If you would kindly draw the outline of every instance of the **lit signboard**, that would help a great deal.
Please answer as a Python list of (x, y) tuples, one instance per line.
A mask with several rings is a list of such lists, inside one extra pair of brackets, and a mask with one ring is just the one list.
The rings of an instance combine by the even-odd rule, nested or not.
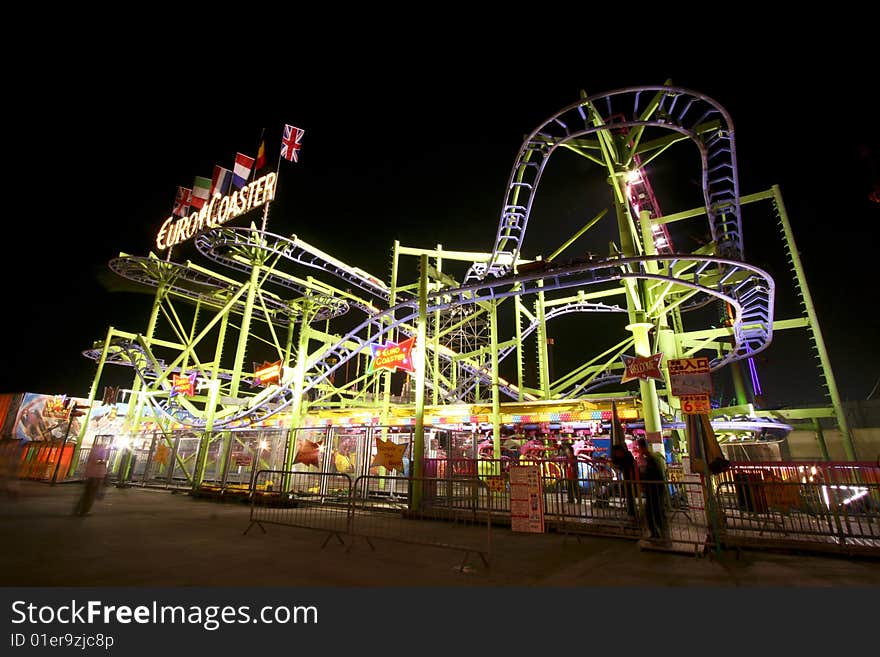
[(157, 249), (164, 250), (189, 239), (202, 230), (218, 227), (237, 217), (274, 199), (277, 180), (277, 174), (271, 172), (226, 196), (216, 194), (196, 212), (192, 212), (189, 216), (177, 218), (173, 216), (168, 217), (161, 226), (156, 238)]
[(392, 342), (388, 342), (383, 345), (372, 344), (371, 349), (373, 358), (371, 369), (376, 370), (384, 368), (391, 370), (398, 368), (404, 371), (410, 372), (414, 372), (414, 365), (412, 359), (412, 352), (414, 348), (416, 338), (412, 337), (399, 343)]

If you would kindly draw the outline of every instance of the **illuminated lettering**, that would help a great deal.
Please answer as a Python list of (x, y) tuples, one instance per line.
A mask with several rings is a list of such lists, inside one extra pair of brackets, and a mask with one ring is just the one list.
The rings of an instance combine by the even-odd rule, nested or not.
[(270, 173), (264, 176), (265, 182), (265, 189), (264, 198), (266, 202), (274, 200), (276, 185), (277, 181), (277, 177), (275, 173)]
[(263, 179), (255, 181), (251, 184), (251, 192), (248, 201), (248, 211), (257, 205), (261, 205), (264, 201), (262, 199), (263, 189), (262, 185)]
[(229, 219), (231, 198), (228, 196), (222, 198), (219, 205), (219, 210), (218, 223), (223, 224)]
[(177, 218), (170, 216), (162, 223), (156, 237), (156, 245), (159, 250), (164, 250), (192, 237), (196, 234), (208, 228), (215, 228), (249, 211), (274, 200), (277, 184), (277, 174), (269, 173), (227, 196), (216, 194), (202, 208), (186, 217)]
[(208, 226), (213, 227), (217, 225), (217, 218), (214, 212), (214, 207), (218, 200), (221, 198), (219, 194), (215, 194), (212, 198), (209, 203), (208, 210), (207, 222)]
[(158, 234), (156, 240), (157, 247), (159, 250), (163, 250), (169, 246), (165, 242), (165, 237), (168, 230), (169, 225), (173, 220), (173, 216), (166, 218), (161, 227)]
[(239, 212), (235, 215), (237, 216), (245, 212), (250, 209), (248, 206), (248, 198), (250, 187), (251, 186), (247, 186), (240, 190), (239, 195), (240, 201), (239, 208)]

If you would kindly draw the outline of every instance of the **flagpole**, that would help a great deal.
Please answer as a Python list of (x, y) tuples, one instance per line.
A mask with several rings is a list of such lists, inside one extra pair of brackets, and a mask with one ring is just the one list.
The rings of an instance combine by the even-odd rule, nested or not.
[[(256, 151), (257, 155), (257, 160), (259, 159), (259, 152), (260, 146), (263, 142), (265, 133), (265, 127), (261, 129), (261, 134), (260, 138), (258, 142), (258, 146)], [(257, 165), (256, 167), (257, 162), (255, 160), (255, 164), (251, 173), (248, 178), (248, 182), (250, 182), (252, 174), (254, 180), (256, 179), (257, 169)]]
[[(165, 260), (170, 263), (171, 262), (171, 258), (172, 248), (170, 245), (167, 249)], [(172, 207), (172, 216), (174, 216), (174, 207)]]
[[(263, 217), (262, 222), (261, 232), (265, 232), (268, 215), (268, 212), (271, 201), (267, 201), (264, 207)], [(276, 193), (277, 195), (278, 184), (280, 176), (281, 149), (279, 147), (279, 154), (278, 159), (276, 165)]]

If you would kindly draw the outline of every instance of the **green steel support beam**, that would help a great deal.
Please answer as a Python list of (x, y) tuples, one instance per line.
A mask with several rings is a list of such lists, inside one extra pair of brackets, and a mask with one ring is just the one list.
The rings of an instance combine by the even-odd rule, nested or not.
[(108, 328), (101, 356), (98, 362), (96, 374), (93, 378), (89, 393), (85, 414), (82, 418), (81, 427), (77, 436), (67, 476), (73, 476), (78, 462), (78, 458), (86, 432), (91, 412), (91, 407), (96, 398), (99, 382), (103, 372), (103, 368), (106, 362), (107, 353), (114, 331), (112, 326)]
[[(143, 385), (139, 376), (135, 375), (132, 387), (132, 394), (136, 403), (130, 403), (126, 419), (126, 425), (134, 429), (139, 426), (141, 421), (144, 401), (140, 393)], [(150, 345), (155, 333), (159, 312), (166, 295), (166, 285), (163, 283), (158, 286), (145, 333), (146, 343)], [(156, 417), (157, 423), (161, 422), (161, 418)]]
[(794, 237), (778, 184), (772, 187), (774, 201), (776, 206), (799, 289), (807, 315), (810, 321), (809, 327), (821, 364), (821, 368), (832, 404), (836, 411), (837, 421), (841, 431), (843, 445), (847, 458), (853, 461), (858, 460), (851, 431), (840, 396), (820, 326)]
[(517, 385), (518, 387), (517, 398), (520, 403), (524, 400), (524, 365), (525, 367), (524, 358), (522, 321), (523, 312), (524, 308), (521, 299), (521, 295), (514, 296), (515, 308), (516, 351), (517, 377)]
[(497, 302), (493, 299), (490, 314), (490, 331), (491, 361), (492, 424), (493, 428), (493, 459), (501, 459), (501, 447), (500, 424), (501, 415), (500, 410), (498, 341), (498, 329), (497, 324), (498, 320), (497, 307)]
[[(550, 393), (549, 364), (549, 360), (546, 325), (545, 299), (543, 290), (538, 292), (535, 304), (535, 313), (538, 323), (537, 332), (537, 353), (538, 363), (539, 385), (543, 399), (549, 399)], [(543, 280), (538, 280), (538, 287), (543, 288)]]
[(572, 236), (567, 240), (546, 259), (548, 262), (553, 260), (580, 237), (582, 235), (606, 215), (609, 209), (605, 208), (596, 215)]
[(248, 289), (237, 345), (234, 362), (232, 379), (230, 383), (230, 397), (234, 398), (238, 397), (242, 371), (249, 333), (255, 298), (257, 291), (261, 266), (255, 261), (252, 265), (250, 281), (247, 287)]
[(419, 279), (419, 290), (417, 332), (417, 349), (414, 355), (415, 377), (415, 427), (413, 439), (412, 469), (414, 478), (417, 483), (413, 488), (413, 492), (411, 500), (411, 509), (416, 510), (421, 508), (422, 500), (422, 487), (424, 448), (424, 427), (425, 391), (427, 356), (426, 344), (427, 324), (428, 266), (428, 256), (424, 254), (420, 256)]
[(814, 418), (813, 426), (814, 426), (816, 437), (823, 459), (827, 461), (831, 460), (825, 440), (823, 430), (819, 418)]

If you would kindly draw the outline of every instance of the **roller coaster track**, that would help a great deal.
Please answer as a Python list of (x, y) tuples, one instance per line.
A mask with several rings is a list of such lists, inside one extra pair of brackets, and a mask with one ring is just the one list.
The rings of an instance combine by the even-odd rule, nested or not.
[[(303, 242), (295, 236), (285, 237), (271, 233), (238, 227), (228, 227), (204, 232), (196, 236), (195, 245), (203, 255), (230, 268), (238, 270), (249, 275), (251, 270), (254, 250), (258, 249), (265, 257), (270, 255), (329, 273), (378, 297), (387, 302), (390, 296), (387, 286), (380, 280), (361, 270), (347, 266), (311, 245)], [(292, 287), (290, 280), (270, 273), (270, 280), (285, 287)], [(364, 307), (364, 311), (371, 312), (376, 308)]]
[[(110, 260), (109, 267), (118, 275), (146, 286), (155, 287), (164, 286), (167, 291), (181, 298), (215, 308), (223, 307), (226, 303), (240, 288), (240, 283), (223, 278), (194, 266), (190, 263), (182, 264), (146, 257), (125, 255)], [(299, 307), (263, 291), (262, 300), (271, 316), (257, 316), (261, 320), (286, 325), (298, 319), (301, 313)], [(340, 316), (349, 310), (346, 302), (328, 295), (318, 297), (310, 297), (310, 302), (319, 306), (316, 319), (324, 320)], [(244, 310), (244, 302), (238, 299), (231, 310), (235, 313), (242, 314)], [(301, 287), (296, 290), (304, 295), (305, 289)]]
[[(426, 310), (427, 314), (457, 306), (521, 295), (620, 281), (626, 279), (643, 279), (674, 287), (682, 293), (710, 296), (730, 304), (733, 315), (731, 324), (732, 346), (727, 352), (710, 361), (710, 369), (715, 370), (734, 360), (767, 348), (772, 337), (772, 310), (774, 282), (766, 272), (748, 264), (712, 256), (681, 255), (649, 256), (638, 258), (619, 258), (567, 266), (554, 270), (502, 280), (493, 280), (429, 294)], [(316, 386), (369, 345), (381, 343), (391, 337), (398, 328), (415, 323), (418, 317), (417, 301), (407, 300), (385, 311), (379, 316), (372, 316), (353, 329), (320, 355), (326, 364), (331, 358), (336, 362), (306, 383), (304, 392)], [(668, 274), (646, 272), (646, 261), (656, 261), (660, 271), (672, 272)], [(376, 331), (366, 342), (358, 338), (369, 324), (375, 326)], [(498, 386), (515, 399), (516, 388), (503, 384)], [(266, 411), (265, 417), (283, 409), (287, 402)], [(248, 412), (260, 415), (260, 409), (252, 408)]]
[[(702, 167), (702, 189), (711, 231), (719, 256), (741, 259), (743, 252), (738, 183), (732, 123), (726, 111), (711, 98), (683, 88), (657, 86), (627, 88), (584, 98), (560, 111), (531, 133), (522, 145), (511, 173), (492, 254), (488, 262), (474, 262), (464, 278), (465, 285), (493, 276), (499, 278), (508, 274), (518, 259), (538, 185), (551, 155), (560, 147), (580, 138), (600, 133), (607, 134), (609, 130), (630, 130), (651, 127), (673, 131), (691, 139), (699, 149)], [(716, 123), (718, 128), (707, 132), (705, 126)]]
[[(631, 258), (615, 258), (559, 267), (542, 272), (508, 278), (482, 281), (476, 284), (429, 293), (426, 312), (442, 311), (457, 306), (557, 290), (619, 282), (625, 279), (656, 281), (667, 288), (669, 299), (707, 295), (729, 303), (732, 313), (731, 331), (733, 342), (730, 350), (709, 362), (713, 370), (733, 360), (756, 353), (768, 345), (772, 336), (773, 279), (765, 272), (747, 264), (719, 257), (674, 254)], [(360, 324), (309, 362), (306, 370), (313, 370), (319, 362), (321, 366), (305, 383), (303, 394), (320, 384), (347, 362), (374, 344), (385, 342), (398, 330), (410, 332), (418, 317), (418, 301), (408, 300), (386, 310), (371, 314)], [(157, 285), (159, 278), (181, 296), (192, 299), (218, 301), (214, 293), (219, 289), (227, 292), (229, 284), (222, 279), (158, 260), (127, 257), (114, 260), (113, 270), (143, 283)], [(259, 422), (289, 406), (293, 400), (289, 381), (279, 386), (270, 386), (248, 401), (246, 407), (215, 422), (218, 427), (237, 421)], [(147, 345), (141, 344), (139, 349), (120, 347), (126, 361), (134, 365), (144, 360)], [(162, 368), (150, 355), (146, 368), (136, 370), (143, 379)], [(498, 388), (514, 399), (519, 395), (515, 386), (502, 383)], [(585, 309), (577, 303), (556, 310), (553, 316)], [(470, 372), (484, 377), (488, 375), (480, 365), (468, 365)], [(188, 426), (203, 426), (204, 419), (194, 417), (185, 419)], [(656, 262), (658, 274), (647, 271), (646, 262)], [(361, 338), (369, 326), (370, 339)], [(600, 307), (606, 311), (617, 311), (617, 307)], [(192, 290), (193, 282), (199, 283), (199, 290)]]

